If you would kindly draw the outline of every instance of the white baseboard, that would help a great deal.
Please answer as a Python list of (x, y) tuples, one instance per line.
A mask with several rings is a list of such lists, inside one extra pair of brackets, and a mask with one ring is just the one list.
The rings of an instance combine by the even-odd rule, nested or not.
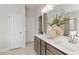
[(25, 44), (21, 47), (24, 48), (26, 47)]
[(6, 52), (10, 49), (7, 48), (5, 49), (0, 49), (0, 52)]

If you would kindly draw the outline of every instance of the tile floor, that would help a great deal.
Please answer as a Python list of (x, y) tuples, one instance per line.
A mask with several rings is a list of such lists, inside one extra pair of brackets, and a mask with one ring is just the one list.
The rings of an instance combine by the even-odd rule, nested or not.
[(34, 42), (29, 42), (31, 43), (27, 43), (25, 48), (21, 48), (10, 50), (6, 52), (1, 52), (0, 55), (36, 55), (36, 52), (34, 50)]

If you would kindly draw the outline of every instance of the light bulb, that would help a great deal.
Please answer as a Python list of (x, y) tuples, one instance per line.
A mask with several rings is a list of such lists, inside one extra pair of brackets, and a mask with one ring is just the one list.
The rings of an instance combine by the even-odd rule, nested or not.
[(54, 9), (53, 8), (51, 5), (46, 5), (46, 7), (44, 7), (41, 11), (42, 13), (46, 13)]

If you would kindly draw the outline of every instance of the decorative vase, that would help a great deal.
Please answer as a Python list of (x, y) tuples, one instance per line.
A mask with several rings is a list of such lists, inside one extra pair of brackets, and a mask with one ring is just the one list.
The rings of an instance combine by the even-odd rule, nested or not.
[(51, 39), (55, 37), (56, 37), (56, 31), (52, 29), (54, 28), (51, 26), (50, 25), (47, 29), (47, 34), (48, 38), (52, 38)]
[(63, 36), (64, 32), (64, 25), (58, 26), (55, 25), (54, 28), (55, 32), (56, 30), (56, 35), (59, 36)]
[(47, 29), (47, 34), (48, 38), (54, 38), (58, 36), (63, 36), (64, 32), (64, 25), (60, 26), (54, 25), (53, 26), (49, 26)]

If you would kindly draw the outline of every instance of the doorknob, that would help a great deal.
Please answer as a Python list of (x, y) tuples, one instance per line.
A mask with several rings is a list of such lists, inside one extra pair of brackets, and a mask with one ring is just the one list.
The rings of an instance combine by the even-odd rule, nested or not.
[(22, 32), (19, 33), (22, 34)]
[(27, 31), (28, 30), (24, 31), (27, 32)]

